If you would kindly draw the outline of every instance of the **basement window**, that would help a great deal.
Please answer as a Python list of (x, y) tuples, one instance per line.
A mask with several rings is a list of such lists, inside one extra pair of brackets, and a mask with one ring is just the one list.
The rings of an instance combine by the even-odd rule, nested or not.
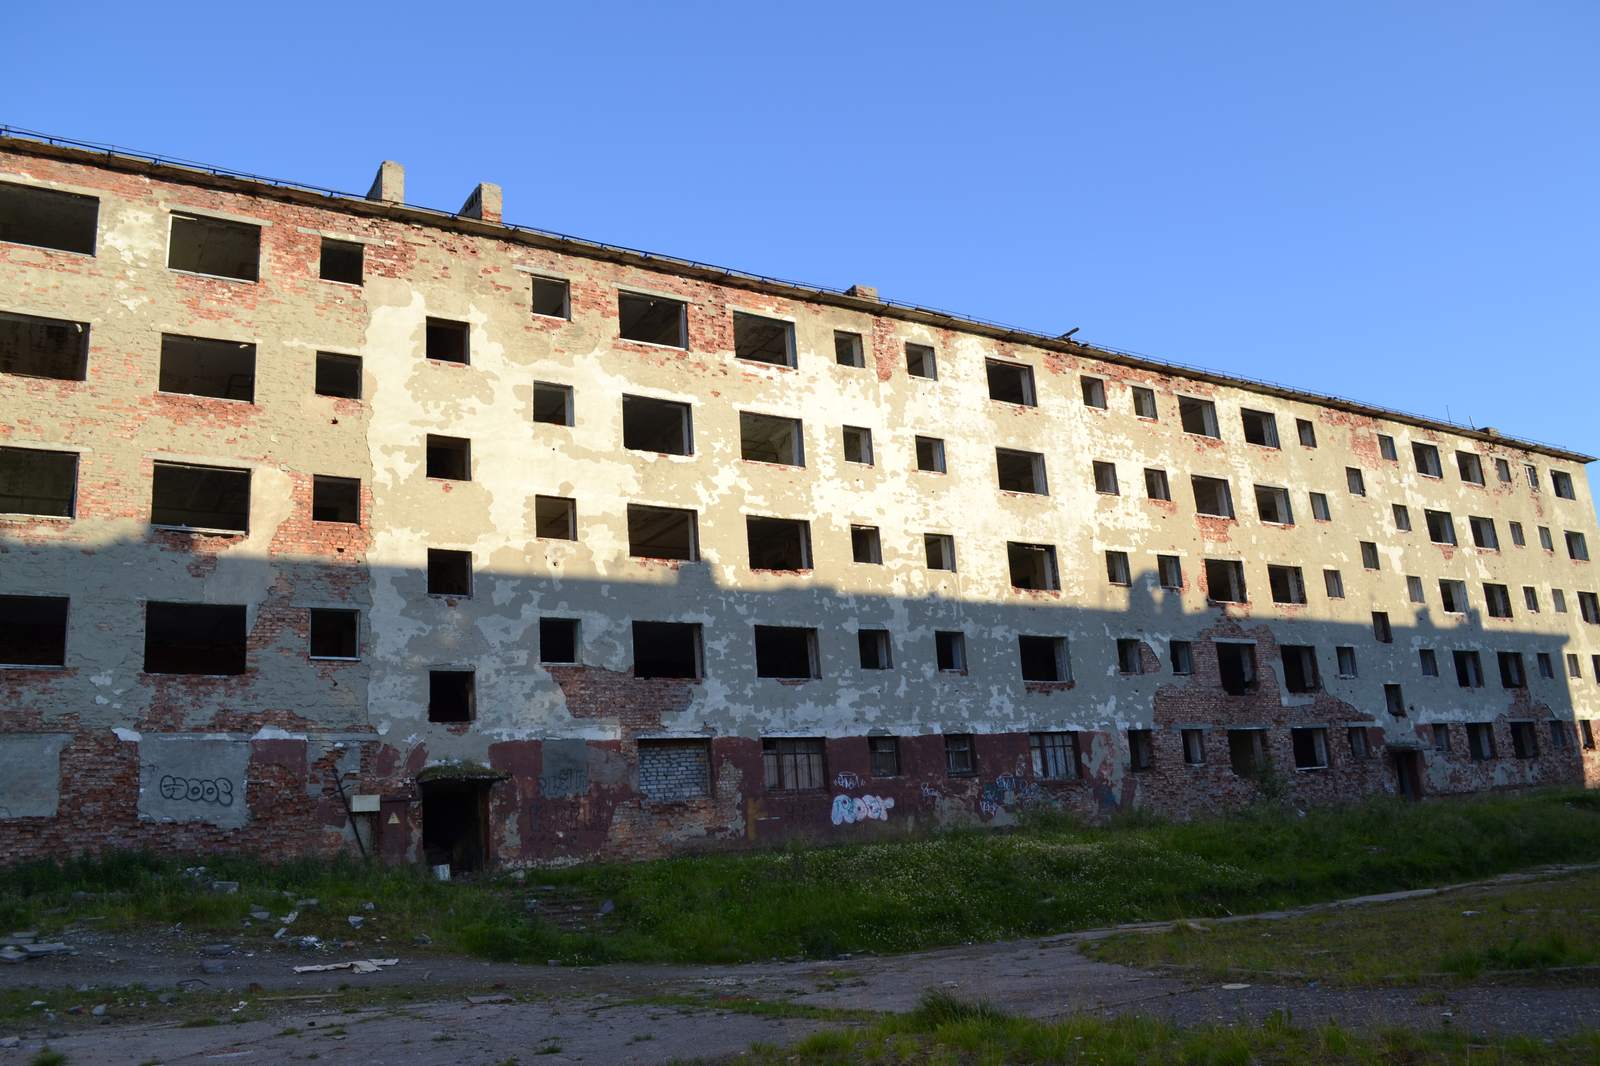
[(1467, 723), (1466, 727), (1467, 733), (1469, 752), (1473, 761), (1488, 761), (1497, 758), (1497, 752), (1492, 723)]
[(1287, 692), (1301, 694), (1312, 693), (1322, 689), (1315, 648), (1307, 645), (1281, 645), (1280, 650), (1284, 671), (1284, 685)]
[(867, 564), (882, 564), (882, 557), (879, 527), (862, 525), (851, 525), (851, 534), (853, 562)]
[(1032, 367), (1026, 365), (988, 360), (986, 366), (989, 395), (992, 400), (1031, 407), (1037, 405)]
[(340, 398), (360, 399), (362, 394), (362, 361), (361, 357), (318, 351), (315, 358), (314, 391), (318, 395)]
[(254, 282), (259, 279), (260, 227), (250, 224), (174, 212), (171, 217), (168, 263), (169, 269)]
[(1327, 522), (1331, 520), (1331, 514), (1326, 494), (1318, 492), (1310, 492), (1308, 495), (1314, 520)]
[(90, 325), (83, 323), (0, 312), (0, 373), (64, 380), (85, 380)]
[(966, 647), (964, 633), (957, 631), (935, 631), (936, 668), (940, 672), (965, 674), (967, 670)]
[(754, 570), (773, 570), (798, 571), (811, 569), (809, 521), (768, 517), (746, 516), (749, 567)]
[(321, 279), (359, 286), (363, 284), (364, 246), (359, 243), (323, 238), (321, 242), (319, 267)]
[(1205, 574), (1209, 599), (1215, 602), (1228, 602), (1243, 603), (1247, 602), (1244, 568), (1242, 561), (1230, 560), (1205, 559)]
[(953, 535), (929, 533), (924, 536), (926, 563), (928, 570), (949, 571), (954, 572), (956, 568)]
[(1457, 545), (1457, 539), (1452, 515), (1448, 512), (1425, 509), (1424, 514), (1430, 540), (1434, 543), (1438, 544)]
[(1340, 678), (1353, 678), (1358, 676), (1356, 649), (1352, 646), (1336, 646), (1337, 673)]
[(860, 668), (864, 670), (888, 670), (892, 668), (891, 640), (888, 631), (883, 629), (859, 629), (858, 634), (858, 645)]
[(1235, 516), (1229, 483), (1225, 479), (1196, 475), (1191, 475), (1191, 481), (1196, 511), (1202, 515), (1231, 518)]
[(535, 495), (535, 532), (538, 539), (577, 540), (577, 524), (575, 499), (570, 498)]
[(1329, 599), (1341, 599), (1345, 596), (1341, 572), (1336, 569), (1325, 569), (1324, 573), (1326, 594)]
[(162, 335), (158, 389), (164, 393), (183, 394), (253, 402), (255, 378), (256, 347), (250, 344), (182, 336)]
[(1144, 472), (1147, 499), (1171, 502), (1171, 493), (1167, 473), (1164, 469), (1152, 468), (1146, 468)]
[(570, 427), (574, 424), (573, 390), (570, 386), (546, 382), (534, 382), (533, 408), (533, 422)]
[(1558, 497), (1570, 500), (1575, 499), (1574, 481), (1568, 472), (1552, 470), (1550, 474), (1554, 493)]
[(4, 447), (0, 447), (0, 514), (74, 518), (78, 454), (73, 452)]
[(1323, 727), (1299, 727), (1291, 729), (1291, 736), (1296, 770), (1328, 769), (1327, 729)]
[(433, 595), (465, 598), (472, 596), (472, 557), (469, 551), (439, 549), (427, 549), (427, 593)]
[(314, 475), (312, 489), (312, 518), (314, 522), (360, 524), (360, 480), (320, 475)]
[(861, 334), (847, 331), (834, 331), (834, 344), (837, 365), (858, 368), (865, 368), (863, 339)]
[(1260, 520), (1264, 523), (1292, 526), (1294, 522), (1288, 491), (1283, 488), (1257, 485), (1254, 489)]
[(1108, 581), (1115, 586), (1131, 586), (1131, 568), (1128, 553), (1124, 551), (1109, 550), (1105, 553)]
[(1453, 579), (1440, 579), (1439, 586), (1441, 601), (1441, 609), (1447, 613), (1465, 613), (1468, 609), (1467, 589), (1464, 581)]
[(937, 376), (936, 358), (934, 349), (930, 346), (908, 342), (905, 346), (905, 354), (908, 374), (913, 377), (936, 380)]
[(1048, 494), (1045, 472), (1044, 456), (1039, 453), (1001, 448), (996, 448), (998, 486), (1003, 491), (1044, 495)]
[(1487, 613), (1490, 617), (1501, 618), (1512, 618), (1511, 602), (1507, 586), (1503, 584), (1485, 582), (1483, 586), (1485, 596)]
[(698, 560), (697, 533), (697, 516), (694, 510), (630, 504), (627, 508), (629, 551), (631, 557), (688, 561)]
[(757, 677), (795, 680), (821, 677), (818, 661), (816, 630), (812, 628), (781, 626), (755, 625), (754, 631)]
[(426, 435), (426, 476), (434, 480), (471, 481), (471, 445), (469, 439), (431, 434)]
[(1395, 504), (1391, 506), (1393, 519), (1396, 530), (1400, 532), (1409, 532), (1413, 529), (1408, 507), (1401, 504)]
[(1120, 495), (1115, 463), (1100, 461), (1093, 461), (1093, 475), (1096, 492), (1103, 495)]
[(794, 341), (794, 327), (791, 322), (740, 312), (733, 312), (735, 354), (737, 358), (793, 368), (796, 364)]
[(1520, 653), (1502, 651), (1496, 654), (1503, 689), (1522, 689), (1527, 687), (1527, 681), (1524, 660)]
[(1152, 769), (1154, 757), (1152, 731), (1148, 729), (1130, 729), (1126, 732), (1129, 751), (1129, 767), (1131, 772), (1144, 772)]
[(1269, 584), (1273, 601), (1282, 604), (1303, 604), (1307, 602), (1302, 570), (1299, 566), (1279, 565), (1268, 565)]
[(1188, 433), (1214, 438), (1220, 438), (1215, 406), (1213, 402), (1180, 395), (1178, 398), (1181, 423), (1183, 430)]
[(1415, 466), (1418, 473), (1423, 476), (1434, 478), (1442, 477), (1442, 468), (1437, 447), (1430, 444), (1415, 442), (1412, 446)]
[(1060, 683), (1071, 681), (1070, 665), (1066, 638), (1059, 636), (1041, 636), (1019, 635), (1018, 642), (1021, 673), (1023, 681)]
[(1249, 443), (1275, 449), (1280, 447), (1275, 415), (1265, 412), (1248, 409), (1241, 409), (1241, 416), (1245, 441)]
[(1397, 451), (1395, 439), (1391, 435), (1379, 433), (1377, 437), (1381, 458), (1388, 461), (1397, 461)]
[(1036, 777), (1047, 780), (1073, 780), (1079, 777), (1079, 754), (1078, 735), (1075, 731), (1032, 733), (1028, 736), (1033, 773)]
[(1359, 468), (1349, 467), (1346, 469), (1348, 490), (1352, 495), (1365, 497), (1366, 493), (1363, 473)]
[(1008, 542), (1007, 549), (1011, 583), (1014, 588), (1026, 590), (1047, 591), (1060, 589), (1055, 546), (1050, 545), (1028, 544)]
[(243, 533), (248, 531), (251, 475), (249, 471), (196, 465), (156, 462), (153, 467), (151, 525)]
[(1475, 545), (1480, 548), (1499, 550), (1499, 543), (1497, 533), (1492, 518), (1477, 516), (1469, 516), (1469, 527)]
[(703, 651), (702, 632), (700, 623), (654, 622), (633, 621), (632, 626), (634, 673), (635, 678), (665, 678), (698, 679), (702, 676)]
[(1375, 611), (1371, 614), (1374, 639), (1379, 643), (1388, 644), (1393, 642), (1392, 628), (1387, 612)]
[(843, 447), (845, 461), (872, 467), (874, 461), (871, 430), (863, 427), (843, 426)]
[(1125, 675), (1136, 675), (1142, 673), (1142, 663), (1141, 642), (1136, 638), (1117, 638), (1116, 643), (1116, 653), (1119, 673)]
[(0, 241), (91, 255), (95, 254), (99, 202), (97, 198), (9, 182), (0, 182)]
[(1102, 409), (1107, 409), (1107, 400), (1104, 380), (1097, 377), (1080, 376), (1080, 385), (1084, 406)]
[(1220, 642), (1215, 645), (1219, 670), (1219, 680), (1224, 691), (1231, 695), (1243, 695), (1256, 688), (1258, 681), (1255, 645), (1246, 643)]
[(156, 674), (237, 675), (246, 673), (246, 607), (241, 605), (190, 604), (150, 602), (146, 605), (144, 672)]
[(1460, 477), (1463, 482), (1482, 486), (1485, 482), (1484, 474), (1480, 457), (1474, 453), (1464, 452), (1457, 452), (1456, 455)]
[(570, 318), (570, 286), (568, 280), (535, 275), (531, 277), (531, 313), (539, 316), (566, 320)]
[(769, 791), (813, 791), (825, 789), (827, 783), (825, 764), (825, 742), (820, 738), (762, 738), (765, 789)]
[(1305, 448), (1317, 448), (1317, 442), (1314, 424), (1306, 419), (1296, 419), (1296, 423), (1299, 442)]
[(575, 664), (579, 662), (579, 646), (580, 624), (578, 619), (568, 618), (541, 617), (539, 621), (539, 655), (541, 664)]
[(1191, 641), (1185, 640), (1171, 640), (1169, 644), (1169, 654), (1172, 673), (1176, 676), (1185, 676), (1192, 675), (1194, 671), (1193, 662), (1193, 646)]
[(625, 448), (663, 454), (688, 455), (693, 454), (691, 409), (688, 404), (643, 396), (623, 395), (623, 443)]
[(1483, 688), (1484, 682), (1480, 654), (1474, 650), (1456, 650), (1452, 653), (1459, 688)]
[(309, 658), (314, 659), (359, 660), (359, 611), (343, 609), (320, 609), (314, 608), (309, 610)]
[(686, 328), (686, 304), (681, 301), (627, 292), (618, 292), (619, 335), (623, 339), (684, 349), (688, 347)]
[(468, 670), (431, 670), (429, 674), (429, 688), (428, 721), (434, 723), (464, 723), (472, 721), (475, 716), (475, 672)]
[(927, 472), (946, 473), (945, 446), (943, 439), (920, 436), (916, 436), (915, 442), (917, 470)]
[(0, 667), (35, 667), (64, 666), (69, 601), (67, 597), (0, 595)]
[(1367, 570), (1380, 570), (1380, 559), (1376, 543), (1363, 541), (1359, 543), (1363, 567)]
[(897, 777), (901, 774), (898, 738), (890, 736), (870, 736), (868, 740), (869, 758), (872, 777)]
[(804, 466), (803, 432), (801, 420), (749, 412), (739, 412), (741, 456), (745, 460), (800, 467)]
[(430, 360), (465, 365), (470, 362), (470, 331), (468, 323), (464, 322), (433, 317), (427, 317), (425, 329), (425, 357)]
[(1158, 412), (1154, 390), (1148, 388), (1134, 386), (1132, 390), (1133, 407), (1136, 417), (1145, 419), (1158, 420)]
[(1250, 777), (1265, 771), (1269, 766), (1268, 754), (1266, 744), (1266, 731), (1262, 729), (1229, 729), (1228, 734), (1230, 762), (1233, 773), (1241, 777)]

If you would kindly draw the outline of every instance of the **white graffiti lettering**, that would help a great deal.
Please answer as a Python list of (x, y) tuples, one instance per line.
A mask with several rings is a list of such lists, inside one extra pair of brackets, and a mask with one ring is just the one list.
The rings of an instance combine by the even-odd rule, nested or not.
[(842, 790), (847, 790), (861, 787), (863, 783), (862, 779), (855, 772), (843, 771), (835, 775), (834, 783), (836, 788)]
[(895, 804), (893, 797), (881, 797), (870, 795), (855, 797), (837, 795), (833, 801), (831, 817), (833, 825), (850, 824), (872, 820), (887, 821), (888, 812)]

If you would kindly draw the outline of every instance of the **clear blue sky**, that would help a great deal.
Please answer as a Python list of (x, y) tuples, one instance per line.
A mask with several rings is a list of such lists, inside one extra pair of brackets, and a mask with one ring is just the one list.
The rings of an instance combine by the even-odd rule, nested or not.
[(23, 4), (10, 12), (2, 122), (358, 192), (384, 157), (405, 163), (411, 201), (454, 210), (479, 179), (505, 186), (507, 220), (807, 282), (876, 285), (885, 296), (1053, 333), (1079, 325), (1083, 340), (1460, 420), (1600, 454), (1600, 291), (1600, 5), (1593, 3), (876, 4), (872, 3), (455, 4)]

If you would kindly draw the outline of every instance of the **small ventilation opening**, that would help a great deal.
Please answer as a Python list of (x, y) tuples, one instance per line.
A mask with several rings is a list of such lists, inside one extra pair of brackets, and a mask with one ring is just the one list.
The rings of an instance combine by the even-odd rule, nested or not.
[(239, 605), (183, 604), (152, 602), (147, 604), (146, 619), (144, 672), (156, 674), (239, 675), (246, 672), (246, 607)]

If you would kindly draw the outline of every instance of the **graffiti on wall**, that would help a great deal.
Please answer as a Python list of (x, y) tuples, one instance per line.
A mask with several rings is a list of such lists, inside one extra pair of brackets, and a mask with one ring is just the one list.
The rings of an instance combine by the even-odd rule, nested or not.
[(980, 797), (980, 811), (986, 817), (992, 817), (1013, 806), (1025, 806), (1041, 801), (1042, 792), (1037, 783), (1020, 774), (1001, 774), (991, 783), (984, 785)]
[(226, 778), (203, 779), (163, 775), (160, 780), (159, 787), (162, 798), (169, 801), (183, 801), (218, 805), (226, 807), (234, 803), (234, 783)]
[(887, 821), (888, 812), (895, 804), (893, 797), (880, 797), (872, 795), (857, 797), (838, 795), (833, 800), (831, 818), (833, 825), (852, 824), (870, 820)]
[(834, 779), (835, 788), (842, 791), (860, 788), (864, 783), (858, 774), (848, 771), (842, 771), (837, 773)]

